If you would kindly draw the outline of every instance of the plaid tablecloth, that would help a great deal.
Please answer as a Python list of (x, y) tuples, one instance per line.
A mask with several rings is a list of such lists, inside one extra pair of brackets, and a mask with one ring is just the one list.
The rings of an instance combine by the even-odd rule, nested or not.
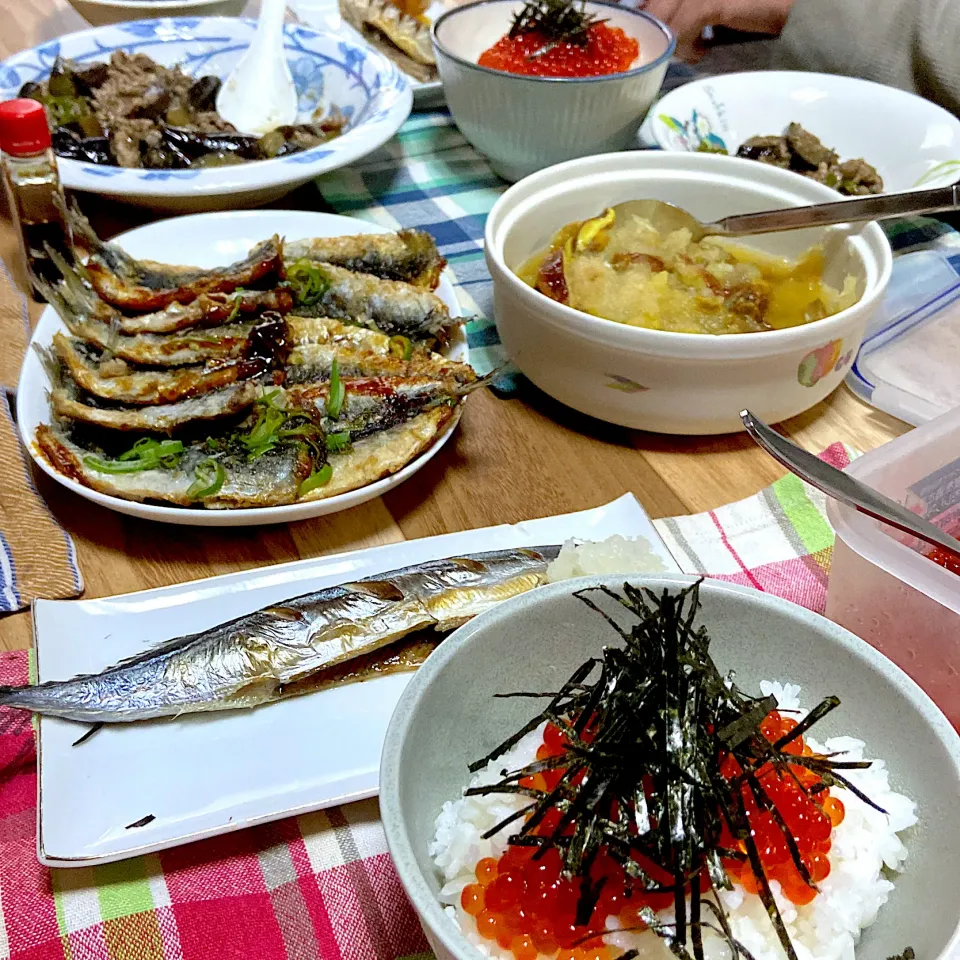
[[(361, 802), (102, 867), (50, 871), (37, 863), (35, 843), (37, 781), (32, 726), (22, 715), (0, 709), (0, 960), (385, 960), (429, 956), (426, 943), (387, 854), (375, 800)], [(833, 541), (821, 495), (790, 475), (751, 498), (701, 515), (656, 521), (658, 530), (685, 571), (712, 575), (780, 595), (818, 611), (823, 609)], [(25, 682), (28, 675), (27, 653), (0, 655), (0, 684)], [(823, 457), (838, 467), (846, 466), (852, 453), (837, 443)]]

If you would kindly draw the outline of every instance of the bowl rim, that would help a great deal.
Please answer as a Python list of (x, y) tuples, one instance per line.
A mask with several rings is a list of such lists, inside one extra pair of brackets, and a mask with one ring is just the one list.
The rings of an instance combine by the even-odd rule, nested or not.
[(660, 31), (666, 42), (666, 48), (655, 60), (626, 71), (596, 76), (576, 77), (554, 77), (522, 75), (487, 67), (452, 52), (439, 40), (438, 29), (443, 23), (461, 13), (478, 7), (508, 4), (516, 5), (517, 0), (475, 0), (446, 10), (431, 25), (431, 39), (437, 52), (460, 65), (481, 73), (501, 77), (508, 77), (514, 80), (542, 83), (583, 84), (627, 79), (653, 71), (671, 58), (676, 47), (676, 37), (668, 26), (647, 12), (604, 0), (585, 0), (590, 6), (608, 8), (632, 15), (650, 23)]
[[(409, 116), (413, 105), (413, 94), (409, 79), (386, 57), (374, 49), (301, 23), (284, 23), (285, 45), (321, 42), (331, 50), (356, 59), (356, 67), (367, 60), (374, 66), (379, 83), (371, 98), (371, 112), (383, 114), (372, 121), (366, 120), (348, 129), (341, 137), (291, 156), (210, 169), (157, 171), (108, 165), (99, 167), (79, 160), (57, 157), (64, 187), (108, 196), (166, 200), (177, 198), (195, 200), (243, 194), (257, 194), (305, 183), (320, 175), (351, 164), (391, 139)], [(22, 60), (32, 58), (41, 62), (48, 48), (55, 44), (59, 53), (66, 47), (83, 44), (84, 52), (71, 51), (63, 55), (102, 60), (106, 54), (97, 48), (111, 31), (127, 32), (135, 25), (154, 28), (154, 38), (163, 30), (169, 37), (155, 40), (157, 46), (173, 43), (249, 42), (257, 25), (254, 18), (221, 15), (195, 16), (156, 16), (89, 26), (19, 51), (0, 61), (0, 67), (20, 68)], [(127, 41), (108, 47), (142, 50), (144, 44), (132, 34)], [(316, 59), (329, 59), (330, 53), (313, 52)]]
[(520, 299), (542, 321), (566, 333), (622, 349), (635, 349), (656, 355), (695, 361), (718, 360), (716, 346), (723, 346), (722, 359), (737, 360), (779, 355), (829, 340), (884, 296), (893, 269), (893, 255), (888, 239), (876, 222), (871, 222), (849, 237), (861, 259), (872, 257), (877, 277), (852, 306), (824, 319), (799, 326), (775, 330), (722, 335), (658, 330), (610, 321), (554, 301), (524, 283), (505, 262), (502, 250), (509, 232), (501, 234), (499, 223), (517, 202), (534, 209), (539, 205), (537, 198), (544, 190), (561, 190), (555, 181), (558, 174), (581, 174), (594, 176), (614, 172), (607, 167), (616, 166), (618, 173), (642, 172), (662, 163), (664, 172), (705, 172), (713, 167), (732, 173), (747, 186), (754, 184), (785, 188), (802, 184), (825, 202), (837, 199), (834, 191), (801, 175), (741, 158), (702, 153), (635, 150), (577, 158), (536, 172), (512, 185), (497, 199), (486, 220), (484, 235), (485, 257), (496, 287), (505, 285), (511, 295)]
[(772, 78), (780, 78), (786, 83), (829, 83), (849, 87), (852, 92), (858, 89), (871, 88), (878, 92), (883, 91), (893, 99), (905, 101), (913, 109), (919, 109), (928, 113), (935, 113), (945, 122), (956, 128), (960, 127), (960, 119), (938, 104), (910, 91), (858, 77), (822, 72), (811, 72), (796, 70), (754, 70), (720, 74), (710, 77), (699, 77), (668, 92), (658, 99), (650, 111), (650, 129), (658, 146), (668, 152), (685, 153), (696, 152), (670, 146), (662, 135), (664, 126), (654, 111), (668, 101), (680, 101), (684, 93), (691, 94), (711, 84), (725, 86), (755, 78), (761, 73), (767, 82)]
[[(792, 620), (811, 626), (866, 662), (865, 666), (879, 673), (895, 685), (925, 721), (953, 761), (954, 774), (960, 782), (960, 735), (922, 688), (888, 658), (854, 634), (821, 615), (781, 597), (737, 584), (691, 574), (626, 574), (583, 577), (541, 586), (505, 601), (484, 612), (451, 634), (415, 673), (401, 695), (386, 731), (381, 761), (379, 803), (387, 846), (403, 887), (423, 923), (457, 960), (477, 960), (477, 952), (446, 914), (422, 875), (400, 811), (399, 790), (400, 758), (413, 715), (431, 684), (450, 660), (469, 642), (475, 633), (523, 608), (551, 602), (554, 598), (589, 586), (604, 585), (620, 590), (624, 581), (652, 588), (682, 588), (702, 579), (701, 590), (736, 597), (746, 608), (773, 608)], [(948, 960), (960, 944), (960, 918), (949, 941), (935, 960)]]
[(226, 3), (245, 4), (245, 0), (67, 0), (74, 6), (79, 2), (80, 4), (113, 9), (147, 10), (194, 9), (200, 9)]

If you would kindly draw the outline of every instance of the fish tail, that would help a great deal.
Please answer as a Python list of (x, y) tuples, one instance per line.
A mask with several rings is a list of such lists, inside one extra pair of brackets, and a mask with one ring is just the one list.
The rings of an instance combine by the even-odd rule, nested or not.
[(70, 228), (73, 243), (92, 258), (97, 257), (105, 267), (124, 278), (136, 277), (139, 271), (139, 263), (116, 245), (106, 243), (97, 235), (88, 219), (81, 211), (74, 199), (66, 211), (67, 222)]
[[(70, 719), (83, 719), (86, 712), (82, 709), (73, 709), (72, 705), (62, 700), (59, 689), (61, 685), (57, 683), (45, 683), (36, 685), (0, 686), (0, 708), (6, 707), (15, 710), (50, 716), (66, 717)], [(0, 733), (10, 732), (9, 726), (3, 727), (11, 722), (0, 717)]]
[(94, 231), (88, 219), (81, 211), (75, 199), (70, 202), (69, 206), (64, 206), (62, 201), (57, 197), (56, 201), (66, 219), (71, 231), (74, 243), (86, 252), (91, 254), (98, 251), (105, 245)]
[(456, 396), (461, 397), (465, 397), (476, 390), (489, 385), (497, 379), (503, 371), (504, 367), (499, 367), (483, 376), (477, 378), (471, 382), (464, 383), (459, 381), (455, 387)]
[[(65, 366), (57, 353), (52, 349), (41, 346), (34, 342), (33, 347), (38, 356), (43, 367), (55, 389), (64, 386), (66, 380), (65, 373)], [(8, 688), (0, 688), (0, 692)]]
[(16, 709), (31, 709), (27, 702), (27, 695), (33, 688), (29, 685), (22, 686), (0, 686), (0, 707), (8, 707)]

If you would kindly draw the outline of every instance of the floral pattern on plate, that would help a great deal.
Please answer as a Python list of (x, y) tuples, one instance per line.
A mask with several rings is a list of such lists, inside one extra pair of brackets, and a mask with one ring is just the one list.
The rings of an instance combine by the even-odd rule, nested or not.
[(686, 121), (664, 114), (657, 117), (670, 133), (674, 141), (673, 148), (687, 151), (729, 153), (725, 141), (715, 132), (711, 120), (695, 109)]
[[(324, 145), (282, 158), (210, 170), (181, 170), (161, 171), (98, 166), (61, 158), (61, 175), (66, 186), (76, 189), (103, 190), (115, 195), (176, 195), (183, 192), (212, 195), (273, 187), (279, 183), (304, 180), (354, 161), (390, 138), (409, 113), (412, 98), (408, 82), (396, 66), (376, 52), (343, 39), (292, 23), (284, 26), (284, 44), (299, 98), (299, 122), (309, 121), (316, 110), (336, 106), (350, 121), (346, 133)], [(226, 76), (248, 46), (256, 24), (253, 20), (219, 17), (180, 17), (119, 23), (71, 34), (14, 55), (0, 65), (0, 100), (15, 97), (24, 82), (45, 79), (59, 55), (82, 62), (105, 61), (115, 50), (145, 54), (168, 65), (179, 64), (188, 74)]]

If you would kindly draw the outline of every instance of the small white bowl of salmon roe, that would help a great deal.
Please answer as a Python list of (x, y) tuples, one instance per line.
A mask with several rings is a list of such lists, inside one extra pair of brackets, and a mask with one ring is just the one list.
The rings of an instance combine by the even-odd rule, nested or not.
[(516, 0), (482, 0), (449, 10), (435, 21), (432, 32), (437, 64), (448, 105), (460, 131), (487, 158), (496, 174), (513, 182), (535, 171), (569, 159), (635, 146), (638, 130), (660, 90), (676, 41), (666, 26), (645, 12), (604, 2), (571, 3), (566, 9), (567, 21), (540, 29), (529, 5)]

